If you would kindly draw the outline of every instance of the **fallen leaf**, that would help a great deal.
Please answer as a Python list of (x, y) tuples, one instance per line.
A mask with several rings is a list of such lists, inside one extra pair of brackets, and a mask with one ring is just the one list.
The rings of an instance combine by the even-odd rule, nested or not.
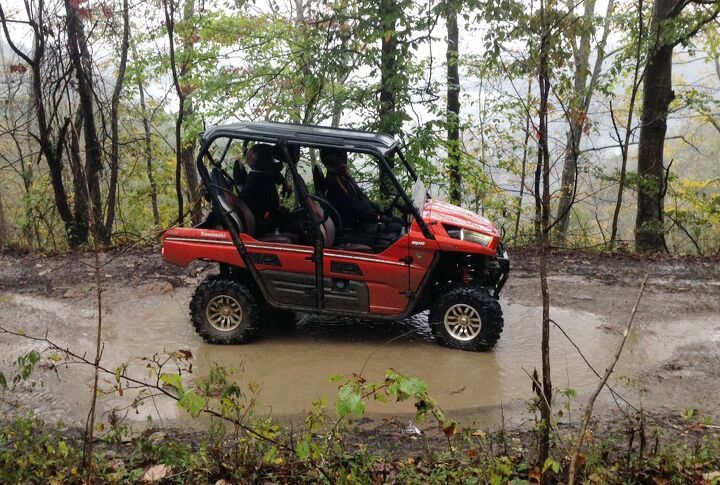
[(528, 478), (531, 483), (540, 483), (542, 474), (541, 473), (539, 468), (538, 467), (534, 467), (533, 469), (528, 472)]
[(457, 432), (457, 424), (454, 422), (449, 422), (443, 423), (442, 428), (443, 433), (448, 437), (453, 437)]
[(161, 480), (167, 476), (171, 468), (163, 464), (158, 464), (160, 465), (155, 465), (149, 468), (142, 477), (142, 481), (148, 483), (156, 482)]

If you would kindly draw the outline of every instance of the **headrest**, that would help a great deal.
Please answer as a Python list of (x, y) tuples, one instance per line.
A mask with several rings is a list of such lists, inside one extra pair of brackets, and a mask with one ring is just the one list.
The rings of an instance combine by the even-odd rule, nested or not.
[[(294, 163), (298, 163), (300, 156), (300, 146), (296, 145), (287, 145), (288, 152), (291, 158)], [(284, 152), (281, 145), (274, 145), (273, 148), (273, 158), (281, 163), (285, 163), (285, 157)]]
[(246, 160), (251, 169), (258, 171), (280, 171), (282, 168), (282, 163), (277, 163), (273, 160), (275, 151), (273, 146), (265, 144), (255, 144), (246, 152)]
[(320, 150), (320, 157), (323, 164), (331, 171), (337, 169), (339, 166), (347, 164), (348, 160), (347, 152), (345, 150), (333, 148), (324, 148)]

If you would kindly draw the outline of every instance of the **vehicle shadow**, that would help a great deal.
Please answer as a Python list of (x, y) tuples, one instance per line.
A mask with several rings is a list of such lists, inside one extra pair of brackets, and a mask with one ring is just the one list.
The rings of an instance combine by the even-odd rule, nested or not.
[(425, 312), (399, 321), (341, 317), (310, 314), (298, 314), (293, 322), (286, 322), (268, 321), (264, 322), (263, 329), (257, 337), (257, 341), (269, 342), (277, 340), (287, 341), (292, 340), (304, 341), (311, 340), (339, 343), (362, 343), (367, 344), (390, 343), (418, 343), (423, 342), (434, 343), (430, 329), (427, 323), (427, 313)]

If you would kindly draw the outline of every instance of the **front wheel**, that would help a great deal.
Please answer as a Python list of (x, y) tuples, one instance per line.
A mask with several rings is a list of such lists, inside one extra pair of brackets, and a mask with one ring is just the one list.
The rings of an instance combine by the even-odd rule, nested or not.
[(473, 351), (484, 351), (491, 350), (498, 340), (503, 329), (503, 317), (500, 305), (488, 289), (474, 286), (464, 287), (458, 285), (445, 290), (432, 307), (429, 316), (429, 323), (435, 339), (438, 343), (451, 348)]
[(234, 344), (248, 342), (256, 333), (258, 328), (259, 306), (253, 292), (241, 282), (220, 276), (211, 276), (199, 285), (194, 294), (190, 306), (190, 314), (193, 325), (198, 333), (206, 342), (216, 344)]

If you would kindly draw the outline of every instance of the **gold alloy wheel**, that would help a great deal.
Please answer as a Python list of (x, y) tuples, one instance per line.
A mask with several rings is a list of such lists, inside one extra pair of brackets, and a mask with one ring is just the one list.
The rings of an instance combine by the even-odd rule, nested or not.
[(482, 321), (479, 312), (471, 306), (464, 304), (455, 304), (446, 311), (444, 318), (444, 324), (445, 328), (452, 338), (462, 341), (469, 341), (478, 336), (482, 328)]
[(218, 295), (211, 299), (206, 306), (206, 317), (209, 324), (215, 329), (222, 332), (229, 332), (238, 328), (241, 324), (243, 316), (243, 311), (239, 302), (234, 298), (228, 295)]

